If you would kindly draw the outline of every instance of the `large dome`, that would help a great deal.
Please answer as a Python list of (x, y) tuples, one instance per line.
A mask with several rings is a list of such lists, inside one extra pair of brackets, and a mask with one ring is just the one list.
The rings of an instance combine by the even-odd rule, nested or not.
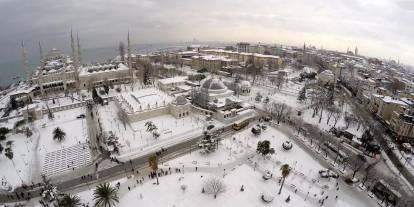
[(202, 84), (202, 88), (210, 91), (211, 90), (226, 90), (227, 88), (222, 81), (216, 78), (212, 78), (207, 80)]
[(240, 82), (240, 86), (243, 88), (251, 88), (251, 85), (249, 81), (244, 81), (246, 80)]
[(187, 104), (187, 99), (183, 96), (178, 96), (177, 98), (176, 96), (175, 103), (177, 105), (183, 105)]

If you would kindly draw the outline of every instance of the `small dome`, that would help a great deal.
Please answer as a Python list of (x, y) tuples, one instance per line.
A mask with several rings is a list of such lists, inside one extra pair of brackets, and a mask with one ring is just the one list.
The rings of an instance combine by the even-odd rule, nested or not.
[(183, 96), (179, 96), (175, 99), (176, 105), (183, 105), (187, 104), (187, 99)]
[(242, 88), (251, 88), (251, 85), (249, 81), (241, 81), (241, 83), (240, 84)]
[(212, 78), (207, 80), (203, 83), (202, 88), (209, 90), (220, 90), (227, 89), (227, 88), (222, 81), (216, 78)]

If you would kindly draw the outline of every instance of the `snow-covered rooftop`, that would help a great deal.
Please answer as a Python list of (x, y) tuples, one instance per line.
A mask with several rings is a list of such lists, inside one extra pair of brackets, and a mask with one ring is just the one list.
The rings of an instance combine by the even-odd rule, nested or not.
[(114, 71), (119, 70), (129, 70), (128, 66), (125, 65), (121, 63), (117, 64), (115, 64), (91, 65), (85, 66), (80, 68), (80, 74), (81, 76), (85, 76), (96, 73), (102, 73)]
[(166, 85), (166, 84), (177, 83), (185, 82), (188, 78), (187, 76), (176, 76), (176, 77), (161, 79), (158, 80), (160, 83)]
[(383, 96), (383, 101), (387, 103), (392, 103), (401, 105), (406, 106), (408, 105), (403, 101), (399, 99), (394, 98), (389, 96), (385, 96), (384, 98)]
[(148, 88), (137, 91), (131, 92), (127, 92), (123, 93), (117, 97), (118, 102), (120, 103), (123, 109), (130, 113), (132, 113), (148, 109), (148, 107), (153, 108), (162, 107), (160, 106), (165, 106), (171, 102), (173, 98), (167, 94), (155, 88)]

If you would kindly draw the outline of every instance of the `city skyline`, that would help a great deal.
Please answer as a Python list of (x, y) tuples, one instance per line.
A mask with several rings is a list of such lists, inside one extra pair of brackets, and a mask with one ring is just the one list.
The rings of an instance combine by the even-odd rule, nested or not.
[(195, 38), (200, 41), (215, 41), (234, 42), (241, 41), (285, 44), (299, 46), (305, 42), (316, 47), (346, 52), (347, 47), (352, 51), (357, 45), (362, 55), (373, 56), (388, 59), (399, 60), (403, 63), (413, 65), (414, 57), (413, 46), (414, 42), (411, 38), (414, 32), (410, 27), (410, 19), (414, 19), (414, 5), (407, 1), (392, 0), (370, 1), (342, 1), (338, 0), (326, 2), (321, 0), (315, 1), (310, 4), (302, 0), (295, 0), (286, 5), (281, 1), (260, 1), (252, 7), (250, 2), (245, 2), (234, 0), (223, 2), (216, 1), (202, 2), (195, 2), (181, 1), (172, 3), (167, 1), (133, 1), (121, 2), (111, 1), (53, 2), (49, 0), (22, 3), (18, 1), (1, 0), (0, 5), (0, 10), (4, 17), (14, 17), (1, 20), (4, 29), (0, 36), (0, 42), (2, 46), (0, 50), (1, 63), (11, 59), (20, 59), (19, 41), (27, 41), (28, 53), (32, 55), (37, 53), (37, 44), (40, 40), (45, 46), (67, 49), (69, 45), (69, 31), (71, 27), (80, 34), (83, 49), (116, 46), (120, 40), (126, 39), (126, 32), (130, 29), (132, 42), (136, 44), (189, 41)]

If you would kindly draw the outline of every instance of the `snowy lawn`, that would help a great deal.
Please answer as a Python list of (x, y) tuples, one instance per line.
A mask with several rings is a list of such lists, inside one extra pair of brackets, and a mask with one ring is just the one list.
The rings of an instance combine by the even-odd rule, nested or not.
[[(128, 124), (125, 127), (119, 119), (117, 115), (118, 109), (114, 102), (111, 102), (107, 105), (99, 106), (98, 111), (101, 123), (104, 131), (112, 131), (119, 139), (121, 145), (120, 156), (128, 156), (142, 151), (157, 144), (161, 144), (169, 142), (174, 142), (194, 136), (201, 135), (203, 129), (207, 124), (204, 117), (197, 114), (191, 114), (185, 118), (177, 119), (169, 114), (158, 116), (141, 121)], [(156, 140), (149, 131), (147, 133), (145, 124), (148, 121), (152, 121), (157, 126), (160, 136)], [(210, 122), (217, 127), (222, 127), (223, 124), (215, 120)]]
[[(86, 119), (77, 119), (76, 117), (81, 114), (85, 114), (85, 107), (80, 107), (82, 108), (78, 108), (57, 112), (54, 113), (54, 119), (52, 120), (48, 119), (47, 115), (44, 115), (44, 118), (34, 122), (40, 134), (39, 151), (42, 155), (43, 154), (65, 148), (75, 145), (80, 142), (83, 143), (87, 142), (87, 126)], [(61, 143), (53, 139), (53, 132), (57, 126), (58, 127), (67, 134), (65, 138)]]
[[(217, 177), (218, 175), (214, 173), (204, 172), (190, 172), (183, 174), (174, 174), (158, 178), (161, 185), (154, 185), (153, 180), (137, 186), (129, 191), (126, 187), (135, 185), (135, 180), (131, 179), (122, 183), (119, 192), (120, 201), (117, 206), (123, 207), (136, 206), (152, 206), (156, 207), (165, 206), (187, 207), (194, 206), (238, 206), (242, 207), (261, 206), (316, 206), (316, 203), (310, 199), (306, 202), (301, 196), (294, 193), (287, 188), (283, 190), (281, 195), (277, 195), (279, 184), (273, 180), (264, 181), (260, 172), (255, 171), (247, 165), (242, 165), (224, 177), (225, 191), (219, 194), (215, 200), (212, 194), (205, 193), (201, 193), (205, 181), (211, 177)], [(86, 191), (78, 194), (85, 203), (93, 204), (93, 191)], [(268, 193), (275, 196), (274, 200), (270, 203), (263, 202), (260, 197), (262, 193)], [(182, 184), (188, 186), (184, 192), (181, 188)], [(285, 201), (289, 194), (291, 199), (288, 204)], [(240, 191), (242, 184), (244, 188), (244, 192)]]
[(31, 179), (31, 172), (30, 165), (32, 161), (33, 144), (31, 138), (26, 138), (26, 136), (22, 134), (16, 134), (10, 135), (10, 133), (7, 137), (6, 141), (2, 141), (1, 144), (5, 147), (7, 141), (12, 140), (13, 142), (12, 148), (14, 155), (12, 160), (9, 160), (4, 154), (4, 150), (0, 157), (0, 170), (1, 174), (0, 176), (1, 182), (0, 189), (6, 189), (9, 187), (14, 187), (19, 186), (23, 183), (30, 183)]
[[(319, 112), (314, 116), (316, 117), (312, 117), (313, 113), (313, 109), (310, 109), (312, 108), (302, 111), (302, 117), (305, 122), (310, 124), (319, 126), (320, 129), (328, 131), (334, 126), (335, 122), (334, 118), (330, 118), (329, 122), (327, 122), (328, 120), (328, 113), (325, 109), (323, 112), (322, 118), (320, 124), (319, 122), (320, 116), (320, 112)], [(349, 128), (345, 130), (347, 131), (357, 136), (357, 137), (361, 137), (365, 130), (363, 126), (361, 124), (358, 129), (358, 123), (354, 123), (349, 126)], [(337, 128), (346, 128), (346, 124), (344, 114), (346, 112), (351, 114), (352, 112), (351, 107), (350, 109), (349, 105), (345, 104), (343, 112), (344, 111), (342, 115), (338, 121), (335, 126)]]
[[(0, 177), (3, 181), (7, 181), (11, 186), (18, 186), (24, 183), (29, 184), (39, 178), (41, 172), (41, 168), (48, 153), (71, 147), (78, 144), (78, 142), (86, 143), (87, 138), (86, 119), (76, 119), (76, 116), (84, 112), (85, 108), (78, 108), (54, 113), (55, 118), (51, 120), (48, 119), (47, 115), (44, 115), (43, 119), (37, 120), (30, 126), (33, 130), (33, 134), (29, 139), (23, 134), (14, 134), (8, 133), (6, 141), (1, 143), (5, 146), (5, 142), (11, 140), (13, 141), (12, 149), (14, 153), (13, 162), (4, 156), (0, 156), (0, 170), (2, 173)], [(53, 140), (53, 131), (56, 127), (60, 127), (66, 134), (66, 138), (61, 142)], [(12, 120), (4, 125), (11, 128), (12, 124)]]

